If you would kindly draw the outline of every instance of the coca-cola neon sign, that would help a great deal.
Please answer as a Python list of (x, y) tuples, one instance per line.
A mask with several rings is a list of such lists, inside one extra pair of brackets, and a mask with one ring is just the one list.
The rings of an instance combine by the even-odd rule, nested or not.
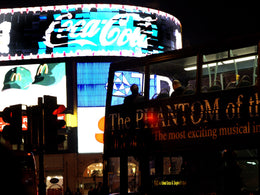
[(11, 9), (4, 9), (0, 10), (0, 29), (3, 29), (1, 36), (5, 41), (0, 41), (0, 46), (5, 49), (0, 50), (0, 58), (3, 60), (33, 58), (43, 58), (81, 56), (93, 56), (91, 55), (104, 56), (110, 55), (117, 56), (142, 56), (181, 48), (181, 26), (179, 20), (173, 16), (160, 11), (147, 8), (123, 5), (103, 4), (85, 4), (81, 5), (54, 6), (27, 8)]

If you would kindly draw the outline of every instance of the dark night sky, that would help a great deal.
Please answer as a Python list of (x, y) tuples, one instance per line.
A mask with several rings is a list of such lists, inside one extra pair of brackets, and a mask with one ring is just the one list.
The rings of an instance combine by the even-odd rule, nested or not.
[(127, 4), (143, 6), (161, 10), (171, 14), (178, 18), (182, 22), (183, 37), (184, 45), (191, 45), (202, 44), (211, 41), (215, 41), (223, 39), (231, 38), (231, 37), (260, 32), (260, 12), (256, 1), (251, 2), (250, 0), (238, 1), (229, 0), (223, 1), (224, 0), (210, 1), (196, 1), (178, 0), (180, 1), (172, 0), (99, 0), (41, 0), (1, 0), (0, 7), (4, 8), (11, 7), (22, 7), (46, 5), (53, 5), (79, 3), (110, 3)]

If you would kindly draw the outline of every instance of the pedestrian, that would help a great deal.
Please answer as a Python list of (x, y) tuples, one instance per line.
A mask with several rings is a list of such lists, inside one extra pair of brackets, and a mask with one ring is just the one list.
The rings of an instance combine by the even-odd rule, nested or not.
[(81, 195), (80, 189), (78, 187), (77, 190), (75, 193), (75, 195)]
[(72, 195), (72, 193), (69, 187), (68, 187), (65, 193), (65, 195)]
[(103, 193), (103, 183), (101, 182), (99, 182), (97, 188), (97, 195), (103, 195), (104, 191)]
[(94, 195), (94, 190), (93, 186), (90, 186), (88, 193), (88, 195)]

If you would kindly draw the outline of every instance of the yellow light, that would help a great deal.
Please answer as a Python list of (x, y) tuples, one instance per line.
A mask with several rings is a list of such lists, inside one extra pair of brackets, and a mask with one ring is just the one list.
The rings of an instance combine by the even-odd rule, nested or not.
[(68, 127), (77, 127), (78, 123), (77, 125), (77, 115), (70, 114), (66, 114), (65, 119), (67, 128)]

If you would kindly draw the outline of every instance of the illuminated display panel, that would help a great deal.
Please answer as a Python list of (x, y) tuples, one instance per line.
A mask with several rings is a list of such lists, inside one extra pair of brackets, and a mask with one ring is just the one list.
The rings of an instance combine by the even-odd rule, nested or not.
[[(94, 62), (92, 63), (77, 63), (77, 87), (78, 107), (105, 107), (106, 99), (106, 90), (108, 77), (108, 73), (110, 64), (109, 62)], [(130, 87), (133, 83), (138, 85), (139, 89), (142, 89), (142, 80), (144, 80), (143, 74), (138, 72), (121, 71), (115, 73), (114, 82), (112, 105), (122, 104), (125, 96), (131, 95)], [(163, 88), (162, 83), (168, 87), (170, 94), (173, 90), (171, 81), (168, 77), (157, 75), (151, 75), (150, 82), (150, 100), (154, 94), (159, 94)]]
[(109, 67), (111, 63), (107, 62), (95, 62), (93, 63), (77, 63), (77, 91), (78, 103), (78, 107), (105, 107), (107, 89), (106, 91), (106, 84), (108, 79), (108, 75)]
[(13, 60), (30, 59), (81, 56), (143, 56), (155, 53), (159, 53), (170, 50), (179, 49), (182, 47), (181, 34), (181, 25), (178, 19), (171, 15), (154, 9), (132, 6), (108, 4), (80, 4), (76, 5), (53, 6), (5, 9), (0, 9), (0, 60)]
[[(88, 62), (84, 63), (77, 63), (77, 89), (78, 121), (78, 153), (99, 153), (103, 152), (103, 145), (96, 136), (101, 137), (103, 133), (102, 130), (103, 128), (100, 122), (105, 115), (105, 107), (106, 99), (108, 74), (110, 63), (108, 62)], [(122, 71), (120, 72), (116, 72), (114, 79), (114, 87), (113, 92), (112, 105), (122, 104), (125, 96), (130, 95), (131, 93), (130, 88), (131, 84), (136, 83), (139, 87), (139, 89), (142, 89), (142, 81), (144, 78), (142, 73), (126, 71)], [(150, 93), (152, 98), (154, 93), (160, 93), (161, 89), (163, 88), (162, 83), (168, 86), (171, 93), (172, 87), (171, 81), (167, 77), (156, 75), (151, 75), (150, 82)]]
[(62, 104), (67, 106), (67, 94), (66, 71), (66, 64), (62, 62), (62, 63), (31, 64), (20, 65), (4, 66), (0, 66), (0, 110), (2, 110), (6, 107), (17, 104), (32, 105), (38, 105), (38, 97), (42, 97), (45, 95), (57, 96), (57, 100), (58, 104)]
[(78, 107), (78, 152), (81, 153), (102, 153), (104, 144), (101, 142), (103, 142), (104, 122), (102, 122), (102, 119), (104, 119), (105, 113), (105, 107)]
[(77, 87), (78, 123), (78, 153), (103, 153), (103, 144), (99, 141), (103, 139), (104, 126), (100, 125), (100, 121), (105, 115), (106, 88), (106, 84), (108, 79), (108, 74), (110, 63), (108, 62), (94, 62), (92, 63), (77, 63)]

